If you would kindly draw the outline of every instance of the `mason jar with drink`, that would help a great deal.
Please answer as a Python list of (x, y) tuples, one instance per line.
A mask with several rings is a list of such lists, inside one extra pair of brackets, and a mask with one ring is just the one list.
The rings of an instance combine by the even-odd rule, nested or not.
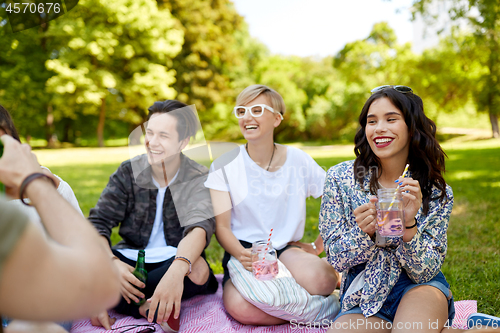
[(404, 211), (402, 195), (400, 188), (384, 188), (378, 189), (377, 194), (378, 201), (376, 205), (377, 211), (377, 231), (380, 236), (389, 237), (399, 237), (405, 234)]
[(272, 246), (272, 242), (268, 242), (264, 240), (260, 241), (257, 241), (252, 244), (251, 256), (252, 262), (252, 270), (254, 277), (262, 281), (270, 280), (276, 277), (279, 271), (278, 268), (277, 254), (275, 249)]

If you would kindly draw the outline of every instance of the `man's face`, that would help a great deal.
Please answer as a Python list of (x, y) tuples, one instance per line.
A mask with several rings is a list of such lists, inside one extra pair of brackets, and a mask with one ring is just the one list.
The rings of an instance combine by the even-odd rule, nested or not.
[(147, 124), (145, 139), (145, 143), (148, 156), (148, 162), (153, 165), (164, 161), (167, 163), (175, 158), (180, 152), (182, 150), (183, 142), (179, 142), (179, 136), (177, 130), (177, 119), (167, 113), (154, 113), (151, 117)]

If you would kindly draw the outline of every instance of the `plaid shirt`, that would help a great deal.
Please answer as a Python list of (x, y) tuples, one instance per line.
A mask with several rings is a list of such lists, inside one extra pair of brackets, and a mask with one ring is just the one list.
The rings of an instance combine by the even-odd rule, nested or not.
[[(146, 159), (148, 155), (144, 154), (122, 163), (116, 172), (112, 174), (95, 207), (91, 209), (88, 218), (100, 234), (110, 241), (111, 229), (119, 225), (119, 234), (123, 240), (117, 244), (115, 248), (143, 249), (147, 246), (152, 230), (156, 213), (156, 201), (158, 190), (152, 181), (151, 167)], [(181, 163), (177, 177), (167, 188), (163, 204), (163, 229), (167, 245), (177, 247), (181, 239), (191, 230), (196, 227), (202, 227), (206, 232), (206, 247), (210, 244), (211, 237), (215, 230), (215, 223), (209, 191), (203, 186), (208, 174), (208, 169), (181, 154)], [(137, 179), (133, 176), (136, 170)], [(142, 170), (139, 174), (138, 170)]]

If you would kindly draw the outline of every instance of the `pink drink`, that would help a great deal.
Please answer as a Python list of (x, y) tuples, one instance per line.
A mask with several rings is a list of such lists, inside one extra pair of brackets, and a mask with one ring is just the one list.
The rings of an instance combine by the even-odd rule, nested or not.
[(278, 273), (278, 264), (277, 260), (260, 260), (252, 263), (252, 268), (254, 276), (258, 279), (263, 281), (268, 280), (275, 278)]
[(377, 210), (377, 217), (378, 231), (381, 236), (390, 237), (402, 236), (405, 231), (403, 224), (402, 211), (398, 210)]

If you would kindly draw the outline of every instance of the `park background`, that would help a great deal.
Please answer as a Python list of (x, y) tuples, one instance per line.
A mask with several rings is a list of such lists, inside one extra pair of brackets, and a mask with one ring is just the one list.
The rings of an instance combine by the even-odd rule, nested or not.
[[(174, 98), (196, 106), (206, 140), (243, 142), (236, 119), (230, 114), (237, 94), (249, 84), (259, 83), (271, 86), (283, 95), (287, 108), (284, 124), (276, 129), (276, 142), (298, 146), (308, 152), (324, 169), (354, 157), (352, 144), (359, 113), (372, 88), (384, 84), (407, 84), (423, 99), (427, 115), (437, 123), (439, 139), (448, 155), (446, 181), (454, 188), (455, 202), (448, 234), (448, 252), (443, 271), (451, 285), (456, 300), (475, 299), (481, 312), (500, 316), (500, 191), (500, 145), (498, 125), (500, 110), (500, 3), (486, 0), (412, 0), (411, 15), (430, 27), (438, 20), (434, 11), (436, 3), (446, 3), (447, 29), (433, 28), (441, 31), (439, 43), (415, 53), (410, 42), (398, 42), (397, 34), (386, 21), (377, 22), (366, 36), (346, 43), (338, 52), (319, 56), (294, 56), (271, 52), (270, 47), (251, 35), (248, 24), (230, 0), (80, 0), (77, 6), (62, 16), (33, 28), (14, 33), (11, 29), (21, 30), (23, 26), (10, 27), (5, 10), (11, 1), (0, 1), (0, 103), (10, 111), (21, 136), (35, 148), (40, 162), (67, 181), (73, 188), (85, 215), (95, 204), (110, 175), (129, 156), (127, 139), (130, 131), (146, 120), (147, 109), (154, 101)], [(320, 200), (307, 201), (308, 208), (305, 241), (312, 241), (318, 234), (317, 225)], [(222, 250), (214, 238), (206, 253), (215, 273), (221, 273)], [(343, 31), (318, 32), (321, 43), (328, 43)]]

